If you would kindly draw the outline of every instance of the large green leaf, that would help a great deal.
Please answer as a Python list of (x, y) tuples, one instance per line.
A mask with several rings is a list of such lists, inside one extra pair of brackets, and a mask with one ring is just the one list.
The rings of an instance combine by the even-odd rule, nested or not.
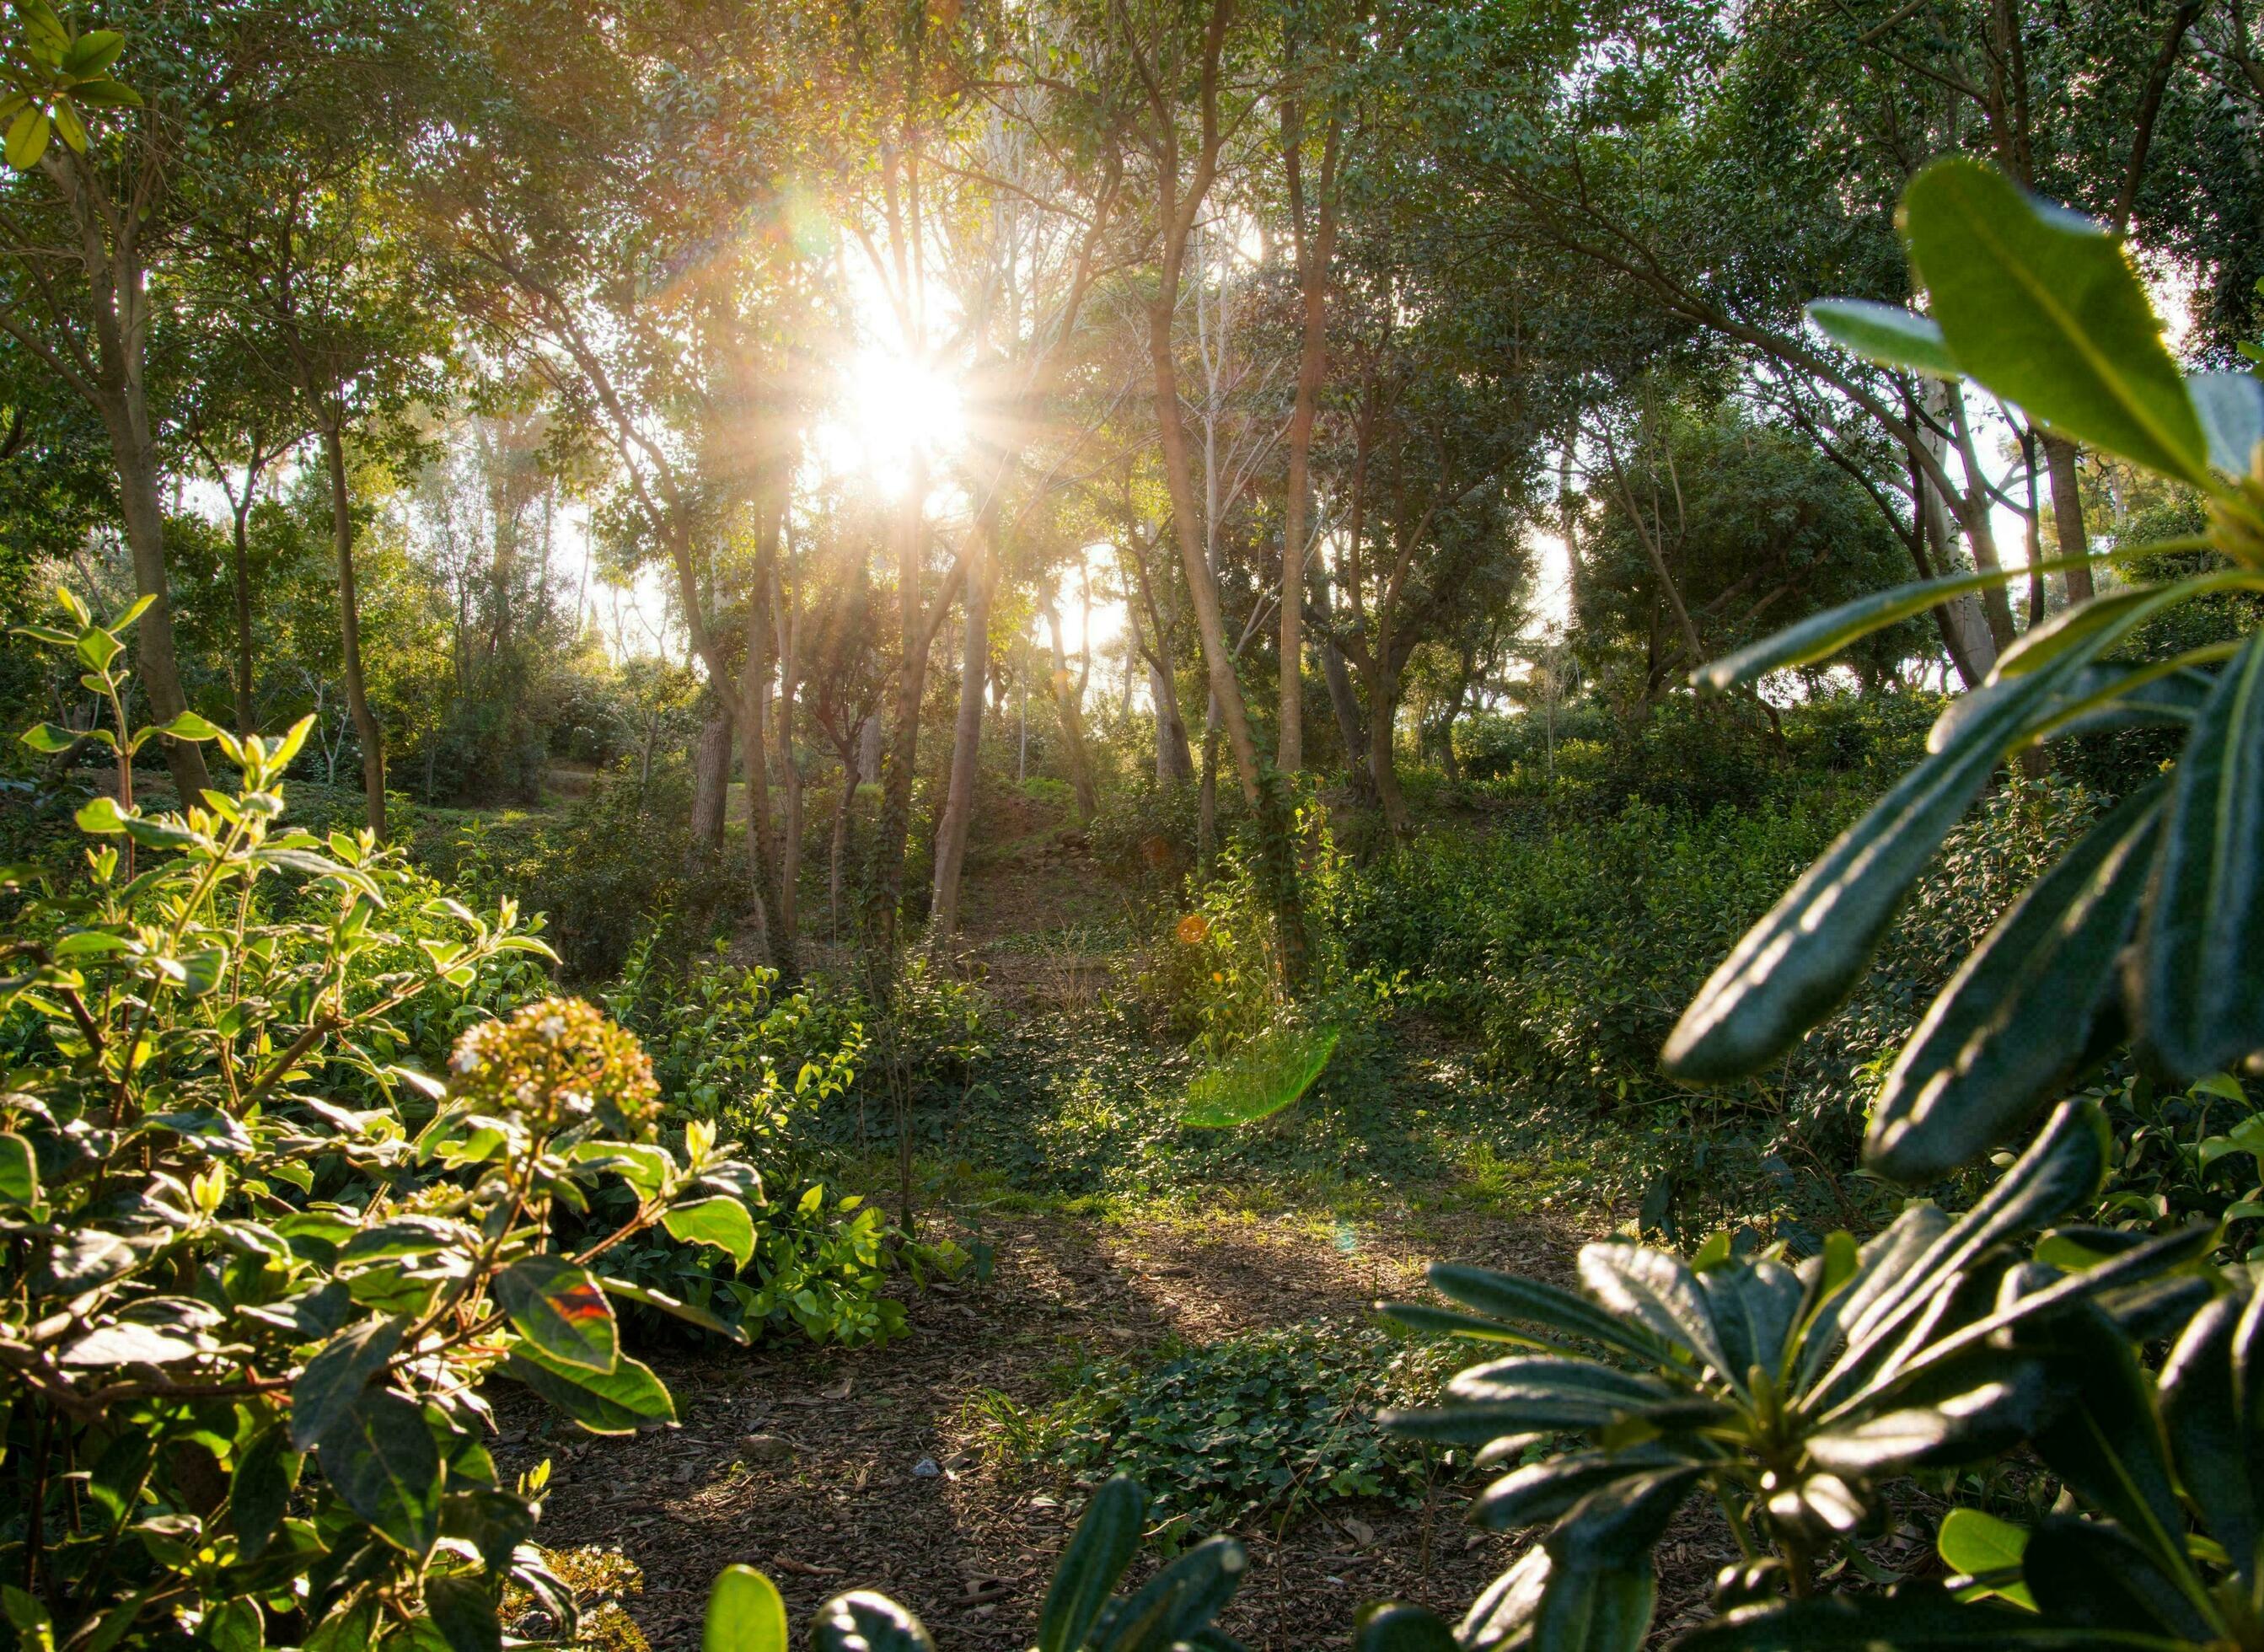
[[(1832, 656), (1864, 636), (1901, 622), (1956, 597), (2003, 584), (2022, 569), (1952, 575), (1874, 592), (1818, 613), (1691, 672), (1693, 686), (1710, 692), (1723, 692), (1778, 670), (1811, 663)], [(2067, 567), (2085, 562), (2091, 559), (2068, 559)]]
[(606, 1275), (598, 1281), (607, 1294), (642, 1303), (744, 1346), (751, 1341), (744, 1329), (729, 1323), (710, 1311), (638, 1282)]
[(2244, 1579), (2256, 1576), (2259, 1539), (2264, 1536), (2264, 1511), (2260, 1511), (2251, 1472), (2251, 1418), (2245, 1415), (2236, 1382), (2233, 1348), (2245, 1303), (2241, 1298), (2223, 1295), (2195, 1313), (2173, 1346), (2158, 1382), (2162, 1416), (2179, 1481), (2201, 1512), (2206, 1527)]
[(1560, 1563), (1553, 1571), (1534, 1620), (1531, 1652), (1640, 1652), (1650, 1632), (1657, 1592), (1656, 1576), (1647, 1554), (1625, 1566), (1607, 1568), (1568, 1568)]
[(789, 1652), (791, 1639), (785, 1605), (777, 1588), (765, 1574), (751, 1567), (735, 1563), (719, 1575), (708, 1596), (703, 1627), (701, 1652)]
[(1684, 1464), (1625, 1477), (1596, 1489), (1558, 1521), (1543, 1540), (1561, 1576), (1588, 1571), (1626, 1572), (1645, 1565), (1653, 1548), (1697, 1482), (1702, 1467), (1694, 1464)]
[(619, 1357), (618, 1331), (611, 1307), (598, 1282), (589, 1272), (553, 1253), (525, 1257), (497, 1275), (492, 1286), (496, 1301), (518, 1332), (557, 1364), (603, 1372), (612, 1371)]
[(1440, 1293), (1478, 1313), (1507, 1323), (1541, 1326), (1573, 1338), (1593, 1341), (1649, 1361), (1657, 1361), (1673, 1344), (1637, 1325), (1617, 1319), (1578, 1295), (1555, 1286), (1462, 1264), (1435, 1264), (1427, 1271), (1426, 1279)]
[(291, 1413), (292, 1444), (300, 1451), (309, 1450), (359, 1399), (376, 1374), (384, 1369), (399, 1348), (409, 1322), (403, 1318), (390, 1317), (366, 1320), (337, 1334), (309, 1360), (293, 1387)]
[(1390, 1602), (1368, 1606), (1356, 1618), (1353, 1652), (1457, 1652), (1458, 1645), (1450, 1626), (1428, 1609), (1405, 1603)]
[(2127, 1338), (2093, 1305), (2083, 1303), (2015, 1333), (2021, 1345), (2036, 1347), (2061, 1363), (2075, 1397), (2058, 1419), (2037, 1433), (2033, 1446), (2049, 1467), (2091, 1506), (2108, 1515), (2165, 1569), (2183, 1566), (2185, 1521), (2152, 1383)]
[(2224, 671), (2199, 715), (2177, 766), (2136, 969), (2138, 1030), (2148, 1046), (2176, 1076), (2189, 1080), (2228, 1067), (2264, 1043), (2264, 634), (2252, 636)]
[(2116, 960), (2137, 919), (2159, 815), (2159, 786), (2136, 791), (2097, 825), (2006, 912), (1961, 965), (1906, 1042), (1874, 1104), (1864, 1161), (1876, 1172), (1904, 1182), (1932, 1182), (1979, 1156), (2024, 1123), (2052, 1096), (2057, 1083), (2087, 1050), (2093, 1025), (2115, 989)]
[(2030, 1537), (2029, 1530), (1974, 1508), (1956, 1507), (1944, 1516), (1935, 1540), (1938, 1554), (1948, 1567), (1977, 1581), (1992, 1580), (1982, 1586), (2014, 1604), (2032, 1608), (2034, 1605), (2024, 1582), (2017, 1581), (2021, 1561)]
[(1583, 1286), (1608, 1314), (1635, 1322), (1726, 1375), (1742, 1380), (1744, 1372), (1732, 1370), (1720, 1341), (1707, 1296), (1688, 1266), (1680, 1257), (1648, 1247), (1607, 1242), (1582, 1247), (1577, 1264)]
[(810, 1636), (815, 1652), (934, 1652), (934, 1643), (918, 1616), (883, 1596), (868, 1590), (855, 1590), (833, 1598), (821, 1605), (811, 1625)]
[(1938, 322), (1900, 307), (1861, 300), (1821, 300), (1807, 305), (1807, 317), (1836, 343), (1870, 361), (1942, 380), (1956, 380), (1963, 372), (1948, 345)]
[(443, 1474), (440, 1458), (420, 1406), (388, 1388), (367, 1388), (324, 1432), (316, 1451), (323, 1474), (350, 1508), (390, 1544), (418, 1558), (429, 1553), (439, 1536)]
[(429, 1576), (424, 1590), (426, 1609), (451, 1652), (502, 1652), (503, 1637), (493, 1583), (484, 1576), (461, 1572)]
[(717, 1246), (729, 1253), (742, 1268), (752, 1257), (754, 1240), (752, 1221), (744, 1202), (736, 1197), (720, 1196), (673, 1206), (664, 1214), (664, 1226), (673, 1237), (686, 1243)]
[(2196, 374), (2188, 379), (2188, 388), (2207, 437), (2211, 463), (2219, 470), (2235, 478), (2249, 475), (2257, 444), (2264, 439), (2264, 380), (2249, 373), (2218, 372)]
[(1713, 1267), (1696, 1276), (1727, 1359), (1723, 1373), (1745, 1392), (1752, 1368), (1758, 1366), (1774, 1380), (1781, 1368), (1788, 1342), (1803, 1299), (1803, 1285), (1793, 1270), (1771, 1258), (1762, 1258), (1746, 1265)]
[(1134, 1595), (1092, 1640), (1093, 1652), (1165, 1652), (1208, 1627), (1239, 1588), (1248, 1567), (1244, 1546), (1230, 1537), (1213, 1537), (1173, 1561)]
[(1493, 1482), (1471, 1502), (1469, 1521), (1491, 1531), (1511, 1531), (1558, 1518), (1603, 1487), (1670, 1466), (1672, 1459), (1662, 1448), (1652, 1446), (1619, 1452), (1587, 1452), (1549, 1458), (1521, 1467)]
[(2144, 1551), (2113, 1524), (2060, 1516), (2043, 1521), (2030, 1539), (2022, 1558), (2022, 1576), (2041, 1612), (2053, 1620), (2125, 1634), (2159, 1636), (2172, 1642), (2204, 1643), (2217, 1640), (2212, 1627)]
[(236, 1536), (239, 1553), (247, 1561), (258, 1559), (280, 1528), (301, 1460), (290, 1447), (288, 1431), (279, 1424), (263, 1431), (243, 1450), (229, 1481), (229, 1524)]
[(2181, 373), (2165, 345), (2143, 284), (2119, 242), (2093, 223), (2032, 199), (1994, 168), (1966, 157), (1948, 157), (1923, 168), (1905, 191), (1900, 217), (1913, 262), (1930, 293), (1932, 312), (1957, 364), (1988, 388), (2064, 434), (2189, 482), (2208, 484), (2207, 444)]
[(1662, 1053), (1670, 1074), (1693, 1083), (1743, 1077), (1768, 1064), (1832, 1010), (1857, 982), (1905, 895), (1993, 772), (2001, 753), (2036, 706), (2057, 688), (2071, 669), (2064, 660), (2018, 681), (1958, 729), (1951, 743), (1912, 768), (1863, 819), (1849, 828), (1734, 948), (1681, 1015)]
[(620, 1356), (612, 1372), (601, 1373), (555, 1362), (530, 1344), (522, 1344), (505, 1359), (500, 1373), (526, 1386), (588, 1431), (602, 1434), (628, 1434), (649, 1424), (675, 1422), (673, 1401), (664, 1385), (649, 1368), (629, 1356)]
[(1038, 1652), (1074, 1652), (1083, 1642), (1139, 1546), (1147, 1499), (1136, 1482), (1119, 1474), (1097, 1489), (1057, 1568), (1041, 1610), (1037, 1635)]

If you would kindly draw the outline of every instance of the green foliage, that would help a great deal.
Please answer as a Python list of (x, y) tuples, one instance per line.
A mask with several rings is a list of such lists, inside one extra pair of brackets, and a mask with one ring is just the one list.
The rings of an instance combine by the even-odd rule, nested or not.
[[(506, 907), (488, 916), (440, 895), (368, 839), (286, 830), (281, 779), (308, 733), (239, 740), (187, 714), (168, 725), (169, 737), (213, 742), (241, 772), (241, 789), (161, 815), (105, 794), (80, 808), (86, 869), (67, 881), (18, 877), (0, 995), (13, 1061), (0, 1114), (0, 1218), (9, 1232), (0, 1346), (14, 1377), (6, 1430), (25, 1492), (6, 1525), (11, 1619), (34, 1643), (167, 1645), (202, 1627), (221, 1644), (366, 1641), (380, 1615), (457, 1648), (496, 1644), (500, 1590), (513, 1580), (570, 1622), (571, 1603), (528, 1545), (548, 1470), (502, 1485), (483, 1445), (490, 1373), (523, 1382), (586, 1429), (620, 1433), (673, 1418), (665, 1388), (621, 1348), (600, 1259), (613, 1244), (691, 1206), (760, 1196), (757, 1173), (696, 1120), (673, 1151), (656, 1141), (660, 1095), (635, 1037), (577, 1000), (539, 999), (491, 1019), (478, 1006), (511, 990), (510, 960), (549, 953)], [(134, 616), (98, 626), (68, 598), (65, 625), (33, 634), (76, 656), (91, 689), (121, 711), (119, 636)], [(634, 1192), (618, 1230), (572, 1253), (557, 1247), (552, 1224), (619, 1179)], [(151, 736), (120, 721), (105, 736), (127, 750)]]

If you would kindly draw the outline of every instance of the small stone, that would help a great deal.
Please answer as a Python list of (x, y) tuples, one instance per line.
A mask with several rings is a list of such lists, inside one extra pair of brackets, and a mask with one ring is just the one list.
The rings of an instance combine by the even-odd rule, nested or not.
[(923, 1457), (914, 1466), (911, 1472), (915, 1477), (925, 1478), (940, 1477), (943, 1470), (932, 1457)]
[(781, 1437), (766, 1432), (746, 1434), (740, 1441), (740, 1448), (744, 1460), (751, 1464), (774, 1465), (791, 1461), (795, 1454), (794, 1445)]

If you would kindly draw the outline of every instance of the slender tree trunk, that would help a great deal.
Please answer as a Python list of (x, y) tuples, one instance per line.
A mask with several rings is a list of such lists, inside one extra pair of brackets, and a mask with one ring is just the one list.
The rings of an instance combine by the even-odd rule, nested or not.
[(895, 691), (889, 756), (882, 772), (882, 800), (869, 853), (871, 877), (865, 895), (866, 967), (877, 993), (884, 998), (893, 984), (895, 955), (903, 901), (904, 866), (918, 759), (918, 730), (930, 649), (929, 615), (922, 598), (928, 528), (923, 511), (927, 488), (925, 464), (915, 463), (896, 525), (901, 648)]
[(777, 552), (778, 521), (771, 504), (758, 504), (757, 567), (749, 590), (744, 622), (745, 648), (742, 682), (740, 739), (748, 792), (750, 868), (760, 895), (758, 940), (785, 982), (799, 978), (793, 936), (782, 910), (778, 848), (770, 810), (766, 721), (771, 679), (769, 590), (771, 566)]
[(353, 527), (341, 430), (334, 419), (325, 426), (323, 438), (330, 485), (334, 536), (338, 565), (342, 652), (349, 707), (361, 748), (367, 826), (381, 839), (386, 831), (385, 773), (381, 731), (369, 704), (359, 644), (357, 584), (353, 556)]
[(1057, 604), (1049, 594), (1042, 609), (1047, 622), (1052, 658), (1051, 689), (1068, 755), (1072, 785), (1080, 825), (1089, 825), (1099, 811), (1097, 790), (1086, 741), (1078, 683), (1072, 679), (1064, 647)]
[(987, 513), (976, 525), (976, 555), (980, 558), (968, 582), (964, 600), (961, 677), (945, 808), (938, 829), (932, 888), (931, 934), (936, 940), (946, 943), (956, 937), (961, 883), (977, 784), (983, 701), (990, 665), (990, 623), (991, 602), (998, 574), (994, 522)]
[[(1396, 772), (1395, 728), (1400, 687), (1390, 665), (1380, 661), (1361, 672), (1367, 691), (1371, 723), (1368, 750), (1369, 774), (1388, 828), (1394, 837), (1404, 840), (1411, 833), (1411, 823)], [(1391, 641), (1388, 634), (1378, 638), (1377, 655), (1387, 658)]]
[(773, 566), (771, 593), (779, 646), (780, 681), (776, 715), (781, 811), (779, 867), (779, 920), (787, 947), (799, 963), (799, 883), (804, 837), (804, 784), (795, 757), (795, 714), (798, 694), (801, 629), (801, 580), (798, 568), (791, 585), (785, 581), (782, 571), (791, 549), (782, 547), (780, 562)]
[(831, 825), (828, 880), (829, 932), (833, 944), (838, 945), (840, 938), (840, 918), (845, 859), (849, 850), (855, 796), (859, 784), (858, 748), (862, 744), (862, 724), (846, 749), (840, 753), (841, 773), (838, 795)]
[[(120, 504), (139, 596), (153, 599), (135, 626), (137, 675), (157, 721), (170, 721), (188, 707), (180, 677), (166, 570), (158, 461), (138, 377), (106, 396), (98, 409), (109, 430), (120, 488)], [(211, 783), (200, 744), (167, 738), (162, 742), (165, 760), (182, 808), (201, 804), (201, 793)]]
[(236, 652), (235, 692), (238, 734), (247, 735), (256, 730), (252, 627), (248, 540), (248, 515), (252, 501), (251, 475), (248, 473), (244, 496), (233, 510), (233, 594)]
[(1302, 322), (1299, 369), (1287, 439), (1288, 459), (1280, 615), (1280, 732), (1276, 763), (1285, 773), (1303, 769), (1303, 629), (1306, 545), (1310, 511), (1310, 451), (1326, 366), (1326, 288), (1336, 231), (1334, 178), (1339, 140), (1339, 125), (1332, 113), (1324, 136), (1317, 219), (1308, 230), (1301, 152), (1303, 141), (1302, 102), (1294, 97), (1282, 100), (1281, 135), (1301, 300)]
[[(2057, 555), (2062, 559), (2088, 554), (2087, 528), (2079, 493), (2076, 446), (2071, 439), (2047, 431), (2042, 439), (2048, 469), (2054, 521)], [(2088, 600), (2096, 593), (2092, 569), (2087, 564), (2065, 570), (2065, 589), (2071, 605)]]

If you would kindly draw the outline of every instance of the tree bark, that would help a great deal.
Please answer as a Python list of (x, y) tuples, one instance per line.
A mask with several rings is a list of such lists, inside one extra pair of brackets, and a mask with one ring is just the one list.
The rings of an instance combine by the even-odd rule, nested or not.
[[(2053, 511), (2057, 555), (2061, 558), (2079, 557), (2088, 554), (2087, 528), (2079, 494), (2076, 446), (2071, 439), (2047, 431), (2043, 437)], [(2087, 564), (2065, 570), (2065, 587), (2071, 605), (2090, 600), (2096, 591), (2092, 569)]]
[(1303, 769), (1303, 630), (1306, 540), (1310, 508), (1310, 451), (1326, 366), (1326, 286), (1337, 228), (1335, 182), (1341, 126), (1332, 111), (1324, 134), (1316, 214), (1309, 228), (1302, 162), (1303, 138), (1303, 100), (1291, 95), (1282, 100), (1281, 127), (1292, 237), (1300, 291), (1302, 330), (1299, 368), (1287, 438), (1288, 460), (1280, 612), (1280, 699), (1277, 764), (1285, 773)]
[(702, 726), (695, 749), (692, 837), (697, 848), (711, 851), (720, 849), (724, 834), (732, 744), (732, 723), (726, 709), (718, 704), (712, 709)]
[(771, 677), (769, 649), (771, 574), (777, 550), (782, 499), (758, 503), (756, 565), (747, 594), (740, 718), (740, 741), (748, 790), (750, 869), (761, 899), (757, 914), (759, 941), (784, 982), (798, 980), (795, 938), (783, 908), (777, 843), (770, 812), (766, 719)]
[(1049, 595), (1041, 607), (1048, 627), (1052, 661), (1050, 688), (1067, 751), (1071, 782), (1080, 825), (1089, 825), (1098, 811), (1098, 796), (1085, 735), (1078, 685), (1070, 671), (1056, 600)]
[(779, 558), (773, 562), (771, 593), (778, 642), (780, 677), (776, 713), (780, 790), (780, 838), (778, 864), (780, 922), (788, 948), (799, 964), (799, 881), (804, 837), (804, 785), (795, 756), (795, 714), (799, 686), (801, 624), (801, 580), (798, 568), (790, 584), (783, 575), (793, 556), (790, 546), (782, 544)]
[(968, 581), (964, 601), (961, 676), (946, 803), (938, 830), (932, 888), (931, 935), (937, 941), (948, 942), (956, 936), (961, 883), (977, 784), (983, 701), (990, 665), (990, 623), (991, 602), (999, 572), (993, 520), (987, 512), (977, 526), (974, 554), (979, 559)]
[(249, 572), (248, 517), (253, 496), (248, 481), (244, 496), (233, 506), (232, 575), (236, 656), (234, 689), (239, 735), (250, 735), (256, 728), (251, 605)]
[(353, 554), (353, 526), (340, 424), (335, 417), (324, 425), (323, 439), (330, 486), (334, 535), (339, 573), (341, 641), (347, 699), (361, 750), (367, 825), (381, 840), (386, 830), (385, 772), (381, 731), (369, 704), (359, 634), (358, 594)]

